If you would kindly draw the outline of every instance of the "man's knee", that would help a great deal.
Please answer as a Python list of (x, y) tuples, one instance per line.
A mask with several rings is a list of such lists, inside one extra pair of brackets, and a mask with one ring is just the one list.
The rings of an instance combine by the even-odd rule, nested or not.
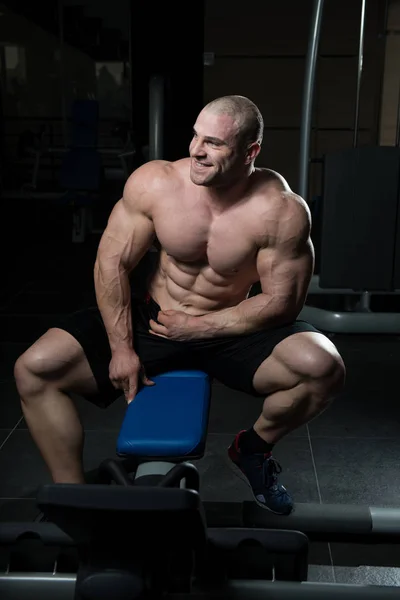
[(308, 348), (304, 355), (300, 355), (297, 360), (297, 367), (299, 372), (310, 385), (325, 396), (332, 398), (340, 392), (343, 388), (345, 383), (346, 371), (343, 360), (334, 346), (329, 348), (320, 345), (316, 345)]
[(334, 345), (330, 340), (321, 334), (307, 333), (294, 335), (292, 339), (287, 338), (282, 345), (282, 349), (281, 353), (288, 368), (299, 377), (300, 381), (306, 382), (317, 390), (321, 391), (330, 396), (335, 395), (344, 387), (346, 372), (344, 363), (339, 353)]
[(14, 376), (17, 388), (22, 397), (42, 392), (45, 386), (49, 383), (55, 383), (59, 377), (60, 371), (66, 363), (63, 359), (62, 353), (58, 347), (51, 338), (55, 334), (50, 330), (50, 336), (48, 332), (28, 348), (16, 361), (14, 367)]
[(22, 399), (24, 399), (39, 392), (43, 389), (44, 383), (43, 374), (44, 376), (46, 370), (45, 363), (45, 357), (31, 347), (18, 358), (14, 365), (14, 376), (17, 389)]

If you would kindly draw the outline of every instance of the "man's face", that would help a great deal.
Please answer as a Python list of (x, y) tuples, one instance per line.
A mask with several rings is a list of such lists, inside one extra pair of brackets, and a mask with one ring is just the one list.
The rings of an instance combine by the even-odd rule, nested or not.
[(207, 186), (217, 186), (228, 185), (236, 179), (245, 162), (245, 152), (240, 153), (237, 138), (237, 126), (232, 118), (226, 115), (216, 114), (210, 111), (203, 110), (199, 115), (195, 123), (193, 137), (189, 147), (191, 161), (190, 176), (193, 184)]

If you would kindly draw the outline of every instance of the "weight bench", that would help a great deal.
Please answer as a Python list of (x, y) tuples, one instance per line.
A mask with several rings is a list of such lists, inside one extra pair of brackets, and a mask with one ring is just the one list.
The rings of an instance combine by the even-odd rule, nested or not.
[(99, 483), (115, 482), (124, 485), (158, 485), (172, 487), (185, 487), (199, 491), (199, 478), (197, 469), (187, 461), (201, 458), (204, 454), (208, 424), (211, 395), (211, 384), (209, 376), (202, 371), (194, 370), (170, 371), (154, 377), (155, 386), (144, 386), (127, 408), (116, 444), (116, 454), (121, 460), (106, 459), (99, 467)]

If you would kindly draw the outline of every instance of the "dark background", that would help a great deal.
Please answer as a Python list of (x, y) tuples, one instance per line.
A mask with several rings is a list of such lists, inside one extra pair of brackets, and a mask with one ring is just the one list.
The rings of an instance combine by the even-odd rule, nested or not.
[[(100, 235), (130, 173), (149, 157), (149, 81), (155, 74), (165, 77), (165, 133), (164, 158), (172, 160), (187, 155), (193, 123), (203, 104), (217, 96), (234, 93), (248, 96), (259, 105), (265, 120), (264, 144), (257, 165), (275, 169), (285, 177), (294, 191), (298, 191), (300, 132), (303, 86), (312, 4), (311, 0), (252, 1), (214, 0), (159, 5), (127, 0), (44, 0), (34, 3), (24, 0), (7, 0), (0, 5), (0, 149), (1, 153), (0, 318), (0, 521), (30, 519), (35, 515), (34, 490), (50, 479), (23, 420), (13, 377), (15, 359), (63, 314), (94, 303), (93, 266)], [(399, 361), (398, 334), (332, 336), (347, 365), (347, 387), (328, 412), (286, 438), (275, 451), (283, 467), (283, 481), (299, 502), (343, 503), (399, 506), (400, 422), (397, 375)], [(313, 236), (317, 252), (317, 273), (320, 265), (322, 185), (325, 155), (353, 147), (361, 1), (326, 0), (317, 65), (310, 151), (309, 188), (305, 198), (313, 211)], [(360, 93), (358, 141), (359, 149), (395, 144), (400, 66), (400, 3), (368, 0), (365, 25), (364, 61)], [(247, 488), (230, 473), (224, 452), (237, 430), (251, 426), (260, 412), (260, 402), (215, 382), (206, 457), (199, 462), (205, 499), (231, 501), (249, 499)], [(316, 580), (377, 583), (398, 583), (398, 559), (388, 548), (377, 548), (373, 553), (359, 545), (351, 549), (335, 544), (312, 547), (310, 578)], [(85, 466), (88, 471), (115, 451), (115, 442), (125, 409), (122, 398), (104, 412), (76, 398), (86, 433)], [(74, 149), (74, 101), (92, 99), (98, 102), (98, 121), (93, 148), (83, 156)], [(84, 205), (93, 222), (82, 239), (74, 237), (73, 222), (82, 216)], [(96, 186), (82, 186), (83, 164), (100, 165)], [(396, 297), (380, 298), (380, 310), (398, 310)], [(347, 220), (345, 216), (331, 251), (340, 243)], [(325, 306), (343, 306), (343, 300), (324, 297)], [(370, 246), (377, 244), (374, 228), (370, 233)], [(365, 170), (366, 189), (374, 172)]]

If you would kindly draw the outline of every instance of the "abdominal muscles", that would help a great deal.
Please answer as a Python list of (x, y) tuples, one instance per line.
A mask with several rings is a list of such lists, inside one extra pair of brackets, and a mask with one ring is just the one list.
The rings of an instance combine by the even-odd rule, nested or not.
[(149, 291), (154, 300), (159, 304), (162, 310), (175, 310), (182, 311), (195, 316), (237, 305), (247, 297), (252, 284), (257, 280), (255, 265), (249, 264), (225, 273), (218, 272), (211, 267), (206, 260), (189, 262), (181, 262), (162, 251), (158, 268), (150, 284)]

